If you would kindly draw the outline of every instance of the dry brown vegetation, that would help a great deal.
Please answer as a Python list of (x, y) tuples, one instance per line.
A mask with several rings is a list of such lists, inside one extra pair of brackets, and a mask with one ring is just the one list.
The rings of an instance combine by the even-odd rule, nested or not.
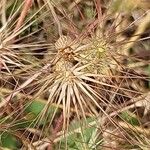
[(45, 150), (123, 150), (150, 150), (150, 145), (150, 67), (150, 5), (148, 0), (44, 0), (1, 0), (0, 5), (0, 66), (0, 149)]

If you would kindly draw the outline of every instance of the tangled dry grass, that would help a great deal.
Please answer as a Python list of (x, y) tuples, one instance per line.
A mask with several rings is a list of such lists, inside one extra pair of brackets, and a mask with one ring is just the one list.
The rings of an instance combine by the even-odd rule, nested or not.
[(62, 150), (121, 150), (150, 150), (150, 120), (149, 116), (150, 112), (150, 54), (149, 50), (150, 20), (149, 1), (133, 0), (134, 1), (126, 0), (78, 0), (74, 1), (68, 0), (59, 0), (55, 1), (47, 0), (26, 0), (22, 1), (16, 0), (9, 1), (5, 0), (1, 0), (0, 7), (0, 14), (1, 18), (0, 25), (0, 96), (0, 149), (45, 150), (59, 149)]

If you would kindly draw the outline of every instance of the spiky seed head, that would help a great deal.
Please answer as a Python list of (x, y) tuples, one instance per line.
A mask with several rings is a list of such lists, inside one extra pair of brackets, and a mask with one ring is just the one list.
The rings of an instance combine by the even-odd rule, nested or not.
[(68, 36), (66, 36), (62, 35), (62, 37), (61, 35), (57, 41), (56, 40), (55, 47), (57, 50), (66, 48), (67, 47), (71, 44), (71, 38)]
[(79, 57), (80, 55), (79, 59), (84, 65), (89, 64), (90, 64), (88, 68), (86, 68), (85, 72), (92, 73), (104, 73), (108, 68), (107, 64), (108, 60), (110, 64), (110, 61), (109, 56), (108, 58), (109, 52), (110, 50), (109, 45), (104, 39), (100, 39), (94, 38), (91, 42), (89, 46), (85, 49), (81, 51), (80, 50)]

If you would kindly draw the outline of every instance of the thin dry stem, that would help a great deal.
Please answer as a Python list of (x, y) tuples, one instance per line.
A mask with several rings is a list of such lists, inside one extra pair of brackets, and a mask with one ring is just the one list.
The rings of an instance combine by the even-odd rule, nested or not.
[(40, 74), (41, 76), (42, 71), (46, 69), (51, 65), (49, 64), (46, 65), (38, 72), (31, 77), (21, 85), (13, 92), (12, 91), (12, 95), (11, 93), (7, 98), (3, 99), (1, 103), (0, 104), (0, 108), (4, 106), (15, 96), (24, 88), (37, 78)]
[(62, 27), (57, 15), (51, 2), (47, 0), (44, 0), (46, 4), (47, 2), (50, 9), (56, 23), (58, 27), (58, 31), (60, 38), (62, 35)]
[[(13, 34), (17, 32), (23, 24), (26, 16), (27, 16), (28, 13), (32, 5), (32, 0), (25, 0), (23, 8), (18, 20), (18, 21), (14, 29), (14, 30)], [(11, 41), (11, 43), (13, 43), (15, 39), (15, 36)]]
[(1, 20), (3, 25), (7, 24), (6, 23), (6, 15), (5, 11), (6, 7), (6, 0), (2, 0), (2, 10), (0, 7), (1, 11)]
[(25, 0), (25, 4), (24, 5), (21, 13), (19, 17), (18, 21), (14, 30), (15, 33), (22, 25), (26, 16), (27, 16), (28, 10), (29, 12), (31, 5), (32, 7), (32, 0)]
[(124, 50), (124, 54), (128, 55), (128, 51), (134, 44), (139, 38), (140, 37), (143, 32), (144, 34), (144, 32), (148, 25), (150, 21), (149, 17), (150, 19), (150, 11), (148, 11), (145, 17), (141, 20), (140, 19), (140, 24), (139, 24), (137, 29), (133, 36), (129, 39), (128, 44), (127, 43), (124, 47), (125, 52)]

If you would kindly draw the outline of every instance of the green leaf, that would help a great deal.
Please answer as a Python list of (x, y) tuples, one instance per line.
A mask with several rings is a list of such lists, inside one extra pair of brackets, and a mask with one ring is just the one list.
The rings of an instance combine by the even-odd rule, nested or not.
[[(81, 121), (75, 120), (70, 124), (69, 129), (70, 136), (67, 137), (67, 139), (63, 139), (61, 143), (62, 143), (61, 148), (62, 150), (65, 146), (63, 145), (65, 145), (65, 141), (67, 140), (68, 150), (80, 150), (84, 149), (84, 148), (85, 145), (87, 150), (89, 149), (90, 150), (89, 146), (88, 148), (88, 143), (95, 128), (96, 127), (92, 127), (88, 125), (89, 123), (94, 121), (94, 118), (87, 118), (86, 123), (85, 121)], [(77, 131), (74, 130), (78, 130), (76, 129), (80, 129), (81, 130)], [(75, 132), (73, 134), (73, 131), (75, 131)], [(84, 143), (84, 146), (83, 145)]]
[(38, 101), (34, 101), (31, 103), (32, 104), (28, 103), (25, 105), (28, 106), (25, 111), (29, 113), (32, 113), (37, 116), (43, 109), (45, 105), (45, 104), (42, 103)]
[(0, 141), (1, 139), (0, 143), (1, 147), (5, 147), (10, 149), (13, 150), (18, 150), (21, 145), (21, 144), (16, 137), (10, 134), (10, 133), (4, 132), (6, 133), (2, 133), (0, 137)]
[[(28, 103), (26, 104), (27, 108), (25, 110), (26, 114), (27, 113), (29, 114), (27, 115), (29, 118), (30, 120), (30, 116), (34, 119), (36, 119), (33, 121), (37, 121), (35, 120), (39, 118), (37, 117), (42, 114), (41, 113), (43, 112), (43, 109), (47, 109), (44, 107), (48, 104), (45, 102), (44, 104), (43, 102), (39, 100), (38, 102), (38, 100), (34, 100), (32, 103)], [(56, 108), (55, 106), (51, 105), (48, 107), (48, 109), (45, 115), (43, 116), (46, 116), (42, 119), (41, 120), (39, 123), (40, 125), (41, 123), (41, 125), (46, 123), (47, 121), (48, 119), (49, 121), (52, 116)], [(56, 112), (59, 112), (59, 108), (58, 111)], [(46, 118), (47, 120), (45, 120)]]
[(121, 118), (127, 122), (132, 125), (137, 125), (135, 126), (139, 125), (139, 122), (135, 115), (134, 116), (131, 112), (127, 111), (126, 112), (122, 112), (121, 114)]

